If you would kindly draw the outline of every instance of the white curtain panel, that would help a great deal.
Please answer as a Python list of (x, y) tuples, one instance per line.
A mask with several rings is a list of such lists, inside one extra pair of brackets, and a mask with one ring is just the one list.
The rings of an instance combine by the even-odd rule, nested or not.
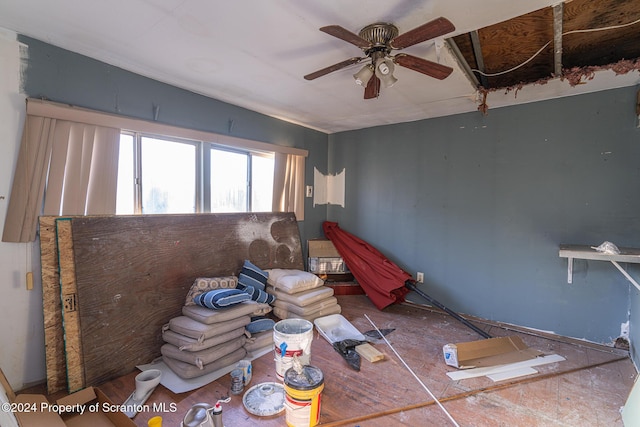
[(5, 222), (2, 240), (6, 242), (26, 242), (35, 240), (38, 216), (42, 213), (49, 215), (115, 214), (117, 179), (117, 169), (120, 129), (104, 127), (38, 116), (27, 115)]
[(276, 153), (274, 167), (273, 206), (273, 210), (277, 212), (294, 212), (298, 221), (304, 220), (304, 195), (305, 157), (297, 155), (291, 154)]

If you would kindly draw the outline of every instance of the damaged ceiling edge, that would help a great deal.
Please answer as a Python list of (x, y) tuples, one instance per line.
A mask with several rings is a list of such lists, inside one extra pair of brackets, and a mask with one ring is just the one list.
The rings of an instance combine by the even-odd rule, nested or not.
[[(514, 99), (523, 88), (548, 84), (552, 81), (567, 81), (570, 87), (586, 84), (602, 71), (612, 71), (616, 76), (640, 70), (640, 53), (635, 42), (637, 34), (633, 27), (640, 23), (640, 19), (634, 9), (627, 5), (614, 8), (608, 0), (601, 4), (581, 0), (572, 2), (569, 7), (562, 2), (504, 22), (456, 36), (446, 40), (446, 46), (467, 79), (476, 91), (477, 109), (486, 115), (489, 107), (487, 100), (489, 94), (502, 91), (506, 94), (514, 91)], [(604, 60), (614, 59), (607, 64), (575, 64), (575, 52), (584, 49), (590, 50)], [(569, 35), (574, 35), (565, 47), (563, 38)], [(511, 77), (505, 79), (501, 77), (512, 73)], [(495, 44), (497, 40), (501, 40), (500, 47)], [(626, 85), (638, 83), (626, 81)], [(522, 58), (526, 51), (527, 59)], [(535, 49), (535, 53), (528, 55)]]
[(593, 80), (598, 72), (609, 71), (613, 71), (616, 76), (623, 75), (636, 71), (640, 72), (640, 58), (632, 60), (622, 60), (615, 63), (601, 66), (593, 66), (577, 67), (562, 70), (561, 76), (550, 76), (531, 83), (522, 83), (507, 87), (486, 89), (481, 86), (477, 88), (479, 103), (478, 110), (485, 115), (488, 114), (489, 106), (487, 102), (488, 94), (493, 93), (502, 92), (506, 94), (513, 92), (516, 99), (518, 92), (524, 88), (536, 86), (545, 85), (553, 81), (568, 82), (569, 86), (574, 87), (581, 85), (588, 84), (588, 81)]

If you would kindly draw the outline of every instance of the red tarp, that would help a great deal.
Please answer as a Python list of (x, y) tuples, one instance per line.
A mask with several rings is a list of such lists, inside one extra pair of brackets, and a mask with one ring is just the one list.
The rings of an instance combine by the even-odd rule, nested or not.
[(331, 241), (345, 262), (357, 281), (377, 308), (381, 310), (394, 303), (403, 301), (409, 290), (405, 285), (406, 281), (412, 279), (412, 276), (387, 259), (381, 252), (363, 240), (341, 229), (336, 222), (324, 221), (323, 228), (326, 238)]

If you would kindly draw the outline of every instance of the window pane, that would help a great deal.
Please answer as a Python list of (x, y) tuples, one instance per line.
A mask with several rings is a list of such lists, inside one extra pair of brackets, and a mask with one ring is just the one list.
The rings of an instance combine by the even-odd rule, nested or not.
[(247, 160), (248, 158), (246, 154), (221, 150), (217, 149), (211, 149), (211, 212), (243, 212), (247, 211), (247, 181), (248, 171)]
[(146, 137), (141, 138), (142, 213), (146, 214), (159, 213), (196, 213), (196, 146), (192, 144), (164, 140)]
[(254, 155), (252, 158), (252, 211), (257, 212), (272, 212), (273, 185), (274, 163), (274, 158), (272, 157)]
[(117, 188), (116, 213), (122, 215), (129, 215), (134, 214), (134, 205), (135, 201), (134, 196), (134, 140), (133, 135), (121, 134), (120, 138), (119, 159), (118, 167)]

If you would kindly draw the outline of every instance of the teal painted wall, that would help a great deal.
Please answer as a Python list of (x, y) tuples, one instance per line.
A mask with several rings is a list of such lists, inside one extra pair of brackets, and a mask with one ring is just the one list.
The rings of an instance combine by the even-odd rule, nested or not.
[[(28, 58), (26, 72), (24, 76), (24, 91), (30, 97), (47, 99), (53, 101), (146, 120), (154, 120), (154, 106), (159, 106), (158, 122), (172, 125), (309, 150), (309, 156), (306, 162), (306, 184), (313, 184), (313, 166), (326, 170), (327, 154), (327, 134), (290, 123), (153, 80), (25, 36), (20, 36), (19, 40), (28, 46)], [(302, 241), (320, 236), (322, 222), (326, 216), (326, 206), (313, 207), (310, 197), (305, 204), (305, 219), (300, 225)], [(229, 121), (233, 121), (230, 132)]]
[[(640, 247), (640, 129), (636, 128), (635, 106), (636, 88), (628, 88), (490, 110), (487, 116), (472, 113), (335, 134), (329, 137), (329, 173), (346, 170), (346, 207), (329, 206), (327, 218), (338, 222), (342, 228), (370, 242), (408, 272), (424, 271), (426, 283), (420, 289), (459, 312), (604, 343), (612, 343), (629, 317), (629, 283), (610, 263), (575, 260), (573, 285), (567, 284), (567, 260), (558, 257), (558, 246), (564, 243), (597, 245), (608, 239), (620, 246)], [(640, 269), (629, 265), (631, 273), (640, 275)], [(415, 294), (410, 299), (425, 303)]]

